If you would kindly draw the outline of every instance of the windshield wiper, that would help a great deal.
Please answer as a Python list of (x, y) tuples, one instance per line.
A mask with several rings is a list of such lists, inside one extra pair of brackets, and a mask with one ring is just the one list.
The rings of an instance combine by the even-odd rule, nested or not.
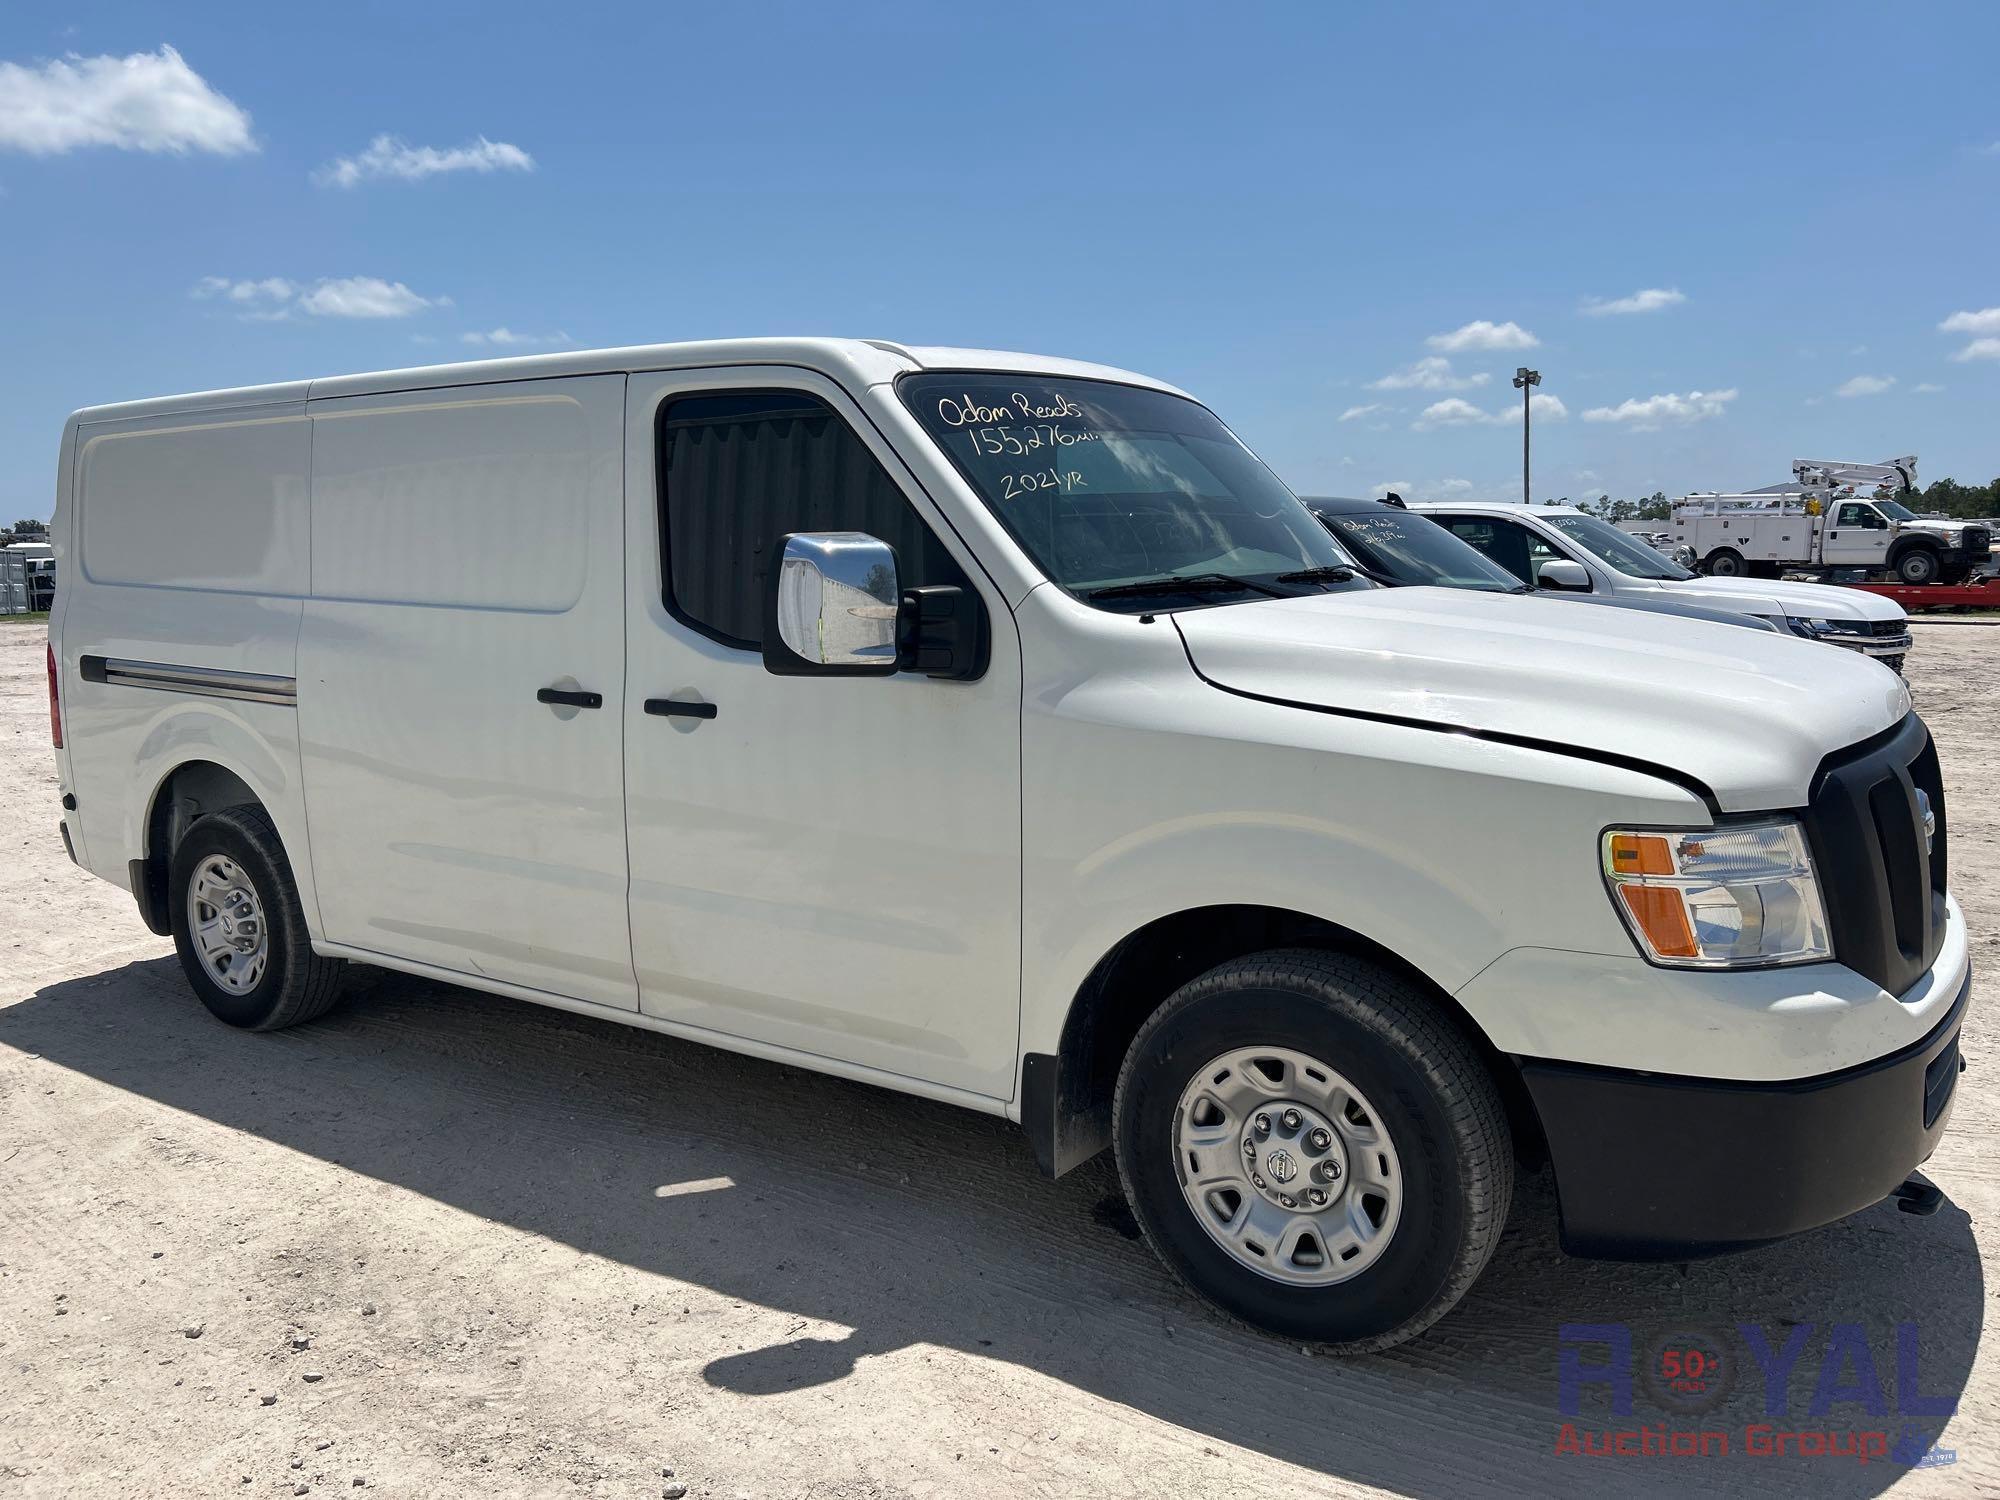
[(1201, 593), (1254, 591), (1273, 597), (1291, 597), (1283, 591), (1256, 581), (1216, 572), (1185, 575), (1169, 575), (1092, 589), (1084, 597), (1090, 600), (1145, 596), (1173, 592)]
[(1343, 565), (1322, 565), (1275, 575), (1274, 581), (1288, 583), (1329, 582), (1344, 582), (1353, 580), (1357, 575), (1357, 568)]

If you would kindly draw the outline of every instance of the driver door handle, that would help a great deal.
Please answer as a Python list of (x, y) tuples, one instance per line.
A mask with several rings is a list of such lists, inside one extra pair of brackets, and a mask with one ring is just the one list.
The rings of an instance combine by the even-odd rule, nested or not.
[(646, 714), (657, 716), (679, 716), (700, 719), (715, 719), (718, 706), (710, 702), (654, 698), (645, 700), (643, 707)]

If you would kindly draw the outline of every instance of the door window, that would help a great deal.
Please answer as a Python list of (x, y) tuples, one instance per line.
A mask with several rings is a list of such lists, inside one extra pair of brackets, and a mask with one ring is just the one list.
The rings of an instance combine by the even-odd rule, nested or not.
[(1525, 583), (1538, 584), (1541, 566), (1546, 562), (1564, 558), (1565, 554), (1526, 528), (1514, 522), (1486, 517), (1442, 517), (1438, 517), (1447, 528)]
[(841, 417), (819, 398), (798, 391), (733, 391), (677, 397), (663, 404), (657, 425), (665, 605), (681, 622), (722, 643), (748, 651), (761, 648), (764, 587), (777, 538), (790, 532), (857, 531), (871, 534), (896, 550), (901, 587), (970, 584), (877, 459)]
[(1866, 528), (1875, 514), (1871, 506), (1859, 503), (1847, 503), (1841, 506), (1835, 524), (1840, 527)]

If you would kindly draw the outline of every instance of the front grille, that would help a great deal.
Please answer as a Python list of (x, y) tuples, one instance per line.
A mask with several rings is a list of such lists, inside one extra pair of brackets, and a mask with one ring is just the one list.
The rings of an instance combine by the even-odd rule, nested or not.
[[(1936, 750), (1922, 721), (1912, 713), (1892, 730), (1828, 757), (1819, 770), (1804, 821), (1819, 875), (1837, 959), (1895, 995), (1913, 987), (1934, 961), (1943, 941), (1947, 861), (1945, 801)], [(1927, 853), (1919, 791), (1929, 799), (1935, 831)]]
[(1963, 543), (1966, 553), (1975, 557), (1988, 555), (1991, 547), (1991, 534), (1988, 529), (1981, 527), (1967, 527), (1963, 534)]
[(1902, 635), (1908, 630), (1907, 619), (1888, 619), (1867, 622), (1869, 634), (1876, 637)]
[(1895, 654), (1875, 656), (1873, 659), (1900, 675), (1903, 670), (1906, 653), (1897, 653)]

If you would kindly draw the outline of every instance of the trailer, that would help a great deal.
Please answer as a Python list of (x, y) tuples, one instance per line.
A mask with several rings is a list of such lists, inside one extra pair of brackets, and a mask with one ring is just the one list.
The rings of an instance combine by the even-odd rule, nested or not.
[(1869, 583), (1848, 585), (1892, 600), (1909, 611), (1966, 608), (2000, 611), (2000, 577), (1988, 577), (1975, 581), (1952, 585), (1938, 584), (1918, 586), (1899, 584)]

